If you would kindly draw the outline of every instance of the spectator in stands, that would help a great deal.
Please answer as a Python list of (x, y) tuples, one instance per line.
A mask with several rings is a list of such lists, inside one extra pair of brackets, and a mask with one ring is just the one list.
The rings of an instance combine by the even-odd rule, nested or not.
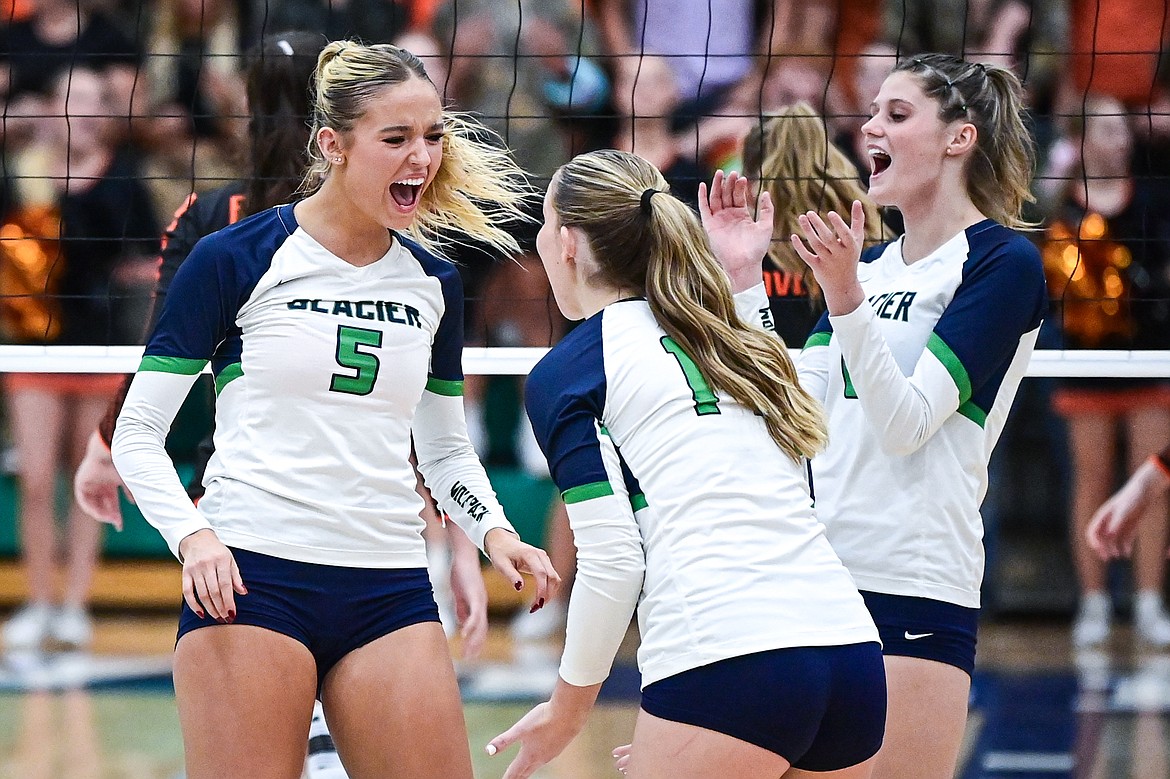
[(670, 186), (672, 194), (698, 210), (698, 184), (709, 179), (708, 173), (695, 160), (693, 144), (689, 149), (672, 133), (671, 120), (680, 102), (680, 95), (675, 76), (666, 57), (647, 55), (640, 59), (640, 66), (631, 97), (631, 113), (622, 115), (618, 132), (612, 144), (614, 148), (636, 154), (649, 162), (659, 169)]
[(729, 0), (712, 5), (708, 0), (677, 0), (673, 2), (647, 3), (628, 0), (596, 0), (592, 5), (603, 51), (614, 80), (614, 104), (620, 116), (634, 113), (634, 94), (643, 58), (648, 55), (664, 55), (674, 73), (679, 95), (679, 104), (674, 115), (677, 129), (694, 124), (700, 117), (712, 114), (725, 103), (737, 84), (751, 73), (757, 23), (754, 3), (750, 0)]
[[(128, 342), (116, 299), (119, 272), (136, 260), (143, 263), (157, 248), (158, 227), (149, 197), (139, 179), (136, 157), (117, 143), (116, 121), (105, 115), (113, 86), (104, 74), (82, 65), (57, 74), (49, 103), (51, 116), (44, 120), (36, 143), (13, 161), (17, 168), (12, 204), (7, 208), (0, 257), (0, 320), (8, 343), (62, 344), (111, 344)], [(74, 468), (121, 377), (61, 374), (7, 374), (5, 382), (19, 484), (22, 555), (28, 582), (29, 601), (3, 628), (7, 648), (39, 648), (51, 641), (74, 647), (86, 647), (92, 635), (86, 607), (99, 546), (100, 530), (76, 505), (71, 505), (64, 547), (68, 571), (60, 604), (53, 586), (58, 545), (55, 536), (56, 483), (61, 472)]]
[[(895, 46), (901, 57), (927, 51), (941, 51), (1012, 69), (1021, 77), (1032, 74), (1031, 56), (1055, 47), (1068, 49), (1067, 3), (1062, 0), (902, 0), (884, 4), (884, 39)], [(1089, 5), (1104, 5), (1095, 0), (1089, 0)]]
[(141, 73), (150, 89), (151, 121), (140, 124), (139, 140), (149, 151), (151, 182), (157, 201), (164, 204), (181, 202), (192, 189), (207, 190), (235, 176), (236, 161), (243, 156), (239, 143), (246, 135), (246, 110), (240, 45), (242, 20), (239, 4), (230, 0), (164, 0), (150, 18), (148, 53)]
[(372, 43), (386, 43), (411, 30), (430, 31), (434, 14), (442, 0), (277, 0), (273, 3), (271, 16), (267, 21), (268, 29), (309, 31), (323, 34), (329, 40), (357, 37)]
[[(1114, 97), (1093, 95), (1086, 98), (1083, 115), (1072, 118), (1069, 134), (1062, 145), (1068, 152), (1070, 170), (1049, 170), (1049, 182), (1060, 184), (1056, 197), (1049, 200), (1049, 223), (1044, 236), (1043, 253), (1048, 283), (1066, 349), (1170, 349), (1170, 249), (1165, 238), (1170, 227), (1170, 199), (1149, 181), (1131, 174), (1133, 135), (1125, 107)], [(1147, 454), (1170, 438), (1170, 383), (1162, 379), (1078, 378), (1063, 380), (1053, 396), (1054, 409), (1067, 420), (1072, 458), (1072, 543), (1082, 598), (1073, 629), (1074, 645), (1097, 646), (1110, 636), (1111, 608), (1105, 565), (1087, 545), (1086, 532), (1094, 513), (1114, 489), (1115, 464), (1122, 453), (1117, 442), (1125, 437), (1129, 471), (1135, 470)], [(1137, 597), (1134, 615), (1138, 637), (1155, 647), (1170, 646), (1170, 624), (1162, 600), (1166, 522), (1146, 521), (1140, 527), (1134, 566)], [(1166, 516), (1167, 503), (1161, 498), (1149, 501), (1149, 516)]]
[(1136, 112), (1145, 110), (1158, 91), (1157, 79), (1163, 52), (1170, 43), (1170, 0), (1113, 0), (1107, 3), (1096, 0), (1068, 0), (1068, 30), (1065, 49), (1069, 51), (1066, 105), (1073, 114), (1089, 93), (1111, 96)]
[(48, 97), (60, 75), (80, 65), (99, 72), (103, 78), (107, 101), (102, 107), (102, 113), (120, 117), (130, 116), (131, 102), (136, 96), (136, 79), (141, 57), (137, 44), (100, 11), (95, 9), (93, 0), (37, 0), (33, 14), (28, 18), (0, 28), (0, 59), (11, 71), (5, 101), (31, 96)]

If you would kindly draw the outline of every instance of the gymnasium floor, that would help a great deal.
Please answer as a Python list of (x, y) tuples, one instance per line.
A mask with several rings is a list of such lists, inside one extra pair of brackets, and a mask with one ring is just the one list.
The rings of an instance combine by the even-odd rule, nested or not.
[[(1062, 777), (1105, 779), (1167, 779), (1170, 775), (1170, 654), (1154, 654), (1135, 649), (1127, 630), (1119, 629), (1108, 651), (1074, 656), (1069, 649), (1067, 626), (1061, 622), (995, 622), (982, 627), (979, 666), (974, 686), (971, 722), (960, 776), (964, 779), (1051, 779)], [(95, 646), (89, 655), (7, 656), (0, 667), (0, 779), (179, 779), (182, 775), (181, 743), (168, 672), (174, 619), (159, 613), (128, 616), (124, 612), (100, 614)], [(477, 777), (492, 779), (501, 776), (506, 760), (482, 755), (482, 745), (516, 719), (550, 689), (555, 677), (558, 648), (554, 642), (514, 646), (502, 625), (495, 626), (482, 660), (459, 665)], [(581, 779), (615, 776), (608, 754), (630, 734), (636, 709), (637, 676), (632, 664), (634, 637), (630, 635), (586, 732), (560, 758), (538, 775), (547, 779)]]

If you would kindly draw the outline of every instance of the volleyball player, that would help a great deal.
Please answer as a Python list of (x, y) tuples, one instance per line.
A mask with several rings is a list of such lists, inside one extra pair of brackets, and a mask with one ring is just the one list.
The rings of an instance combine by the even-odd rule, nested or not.
[(986, 492), (988, 461), (1032, 352), (1048, 299), (1038, 250), (1017, 231), (1032, 172), (1031, 140), (1023, 119), (1020, 82), (1010, 71), (933, 53), (901, 62), (883, 84), (862, 129), (871, 164), (870, 197), (880, 205), (896, 207), (905, 219), (905, 234), (898, 240), (862, 251), (866, 219), (860, 202), (854, 201), (849, 225), (834, 211), (824, 219), (810, 211), (799, 218), (805, 242), (793, 234), (792, 245), (812, 268), (828, 308), (798, 361), (802, 386), (825, 402), (831, 442), (812, 464), (818, 514), (832, 544), (857, 583), (881, 633), (889, 690), (887, 729), (874, 776), (895, 779), (953, 776), (965, 727), (984, 561), (979, 506)]
[[(824, 446), (825, 430), (820, 406), (801, 389), (784, 345), (740, 319), (727, 281), (692, 210), (669, 192), (660, 171), (629, 152), (603, 151), (580, 155), (559, 169), (548, 188), (537, 246), (560, 310), (569, 319), (582, 320), (531, 372), (526, 389), (526, 408), (570, 517), (579, 558), (559, 679), (550, 701), (539, 705), (487, 747), (492, 754), (519, 740), (523, 745), (504, 777), (522, 779), (551, 759), (582, 729), (637, 604), (643, 690), (628, 774), (639, 777), (774, 777), (824, 772), (840, 778), (868, 777), (884, 725), (885, 685), (876, 630), (848, 574), (830, 547), (812, 507), (803, 461)], [(711, 196), (721, 204), (713, 238), (727, 249), (763, 255), (771, 236), (771, 211), (767, 196), (756, 223), (745, 208), (721, 207), (735, 180)]]
[[(415, 777), (471, 777), (471, 767), (457, 686), (427, 576), (414, 474), (409, 461), (412, 437), (420, 471), (436, 499), (519, 590), (524, 569), (536, 577), (535, 607), (547, 599), (558, 581), (543, 552), (518, 541), (467, 439), (461, 404), (462, 293), (455, 269), (426, 248), (432, 233), (453, 227), (502, 250), (517, 251), (514, 239), (494, 226), (496, 219), (520, 217), (522, 174), (504, 153), (482, 141), (482, 130), (446, 113), (419, 59), (395, 46), (334, 42), (318, 59), (307, 199), (261, 212), (202, 240), (179, 270), (117, 422), (113, 443), (114, 462), (145, 515), (183, 563), (184, 599), (173, 670), (189, 776), (300, 776), (313, 697), (320, 693), (345, 770), (355, 779), (398, 773)], [(186, 498), (163, 448), (166, 431), (194, 378), (209, 360), (216, 380), (216, 447), (198, 510)]]

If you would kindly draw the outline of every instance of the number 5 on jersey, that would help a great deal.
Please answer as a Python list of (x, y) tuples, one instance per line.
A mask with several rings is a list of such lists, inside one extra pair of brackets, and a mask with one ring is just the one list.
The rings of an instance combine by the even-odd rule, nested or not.
[(693, 359), (670, 336), (663, 336), (660, 341), (665, 351), (675, 357), (682, 370), (695, 402), (695, 412), (699, 415), (720, 414), (717, 395), (713, 392)]
[(359, 347), (380, 348), (383, 336), (382, 331), (339, 325), (337, 336), (336, 361), (340, 366), (353, 370), (356, 374), (350, 375), (338, 373), (332, 375), (330, 386), (331, 391), (364, 396), (372, 392), (380, 367), (380, 360), (375, 354), (365, 351), (360, 351)]

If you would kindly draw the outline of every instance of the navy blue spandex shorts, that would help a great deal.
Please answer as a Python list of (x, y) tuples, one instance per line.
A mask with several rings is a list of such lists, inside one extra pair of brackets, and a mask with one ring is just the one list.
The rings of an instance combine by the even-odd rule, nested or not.
[(886, 685), (881, 649), (876, 642), (839, 646), (786, 648), (740, 656), (686, 671), (648, 685), (642, 692), (642, 709), (653, 716), (722, 733), (777, 753), (801, 771), (835, 771), (855, 765), (875, 756), (882, 743), (886, 711)]
[(932, 660), (959, 668), (970, 675), (974, 672), (979, 609), (966, 607), (927, 598), (886, 594), (862, 591), (863, 598), (878, 629), (883, 646), (883, 653), (888, 656), (903, 656)]
[[(306, 646), (316, 659), (318, 689), (328, 673), (346, 654), (396, 630), (418, 623), (440, 621), (427, 568), (393, 569), (369, 569), (304, 563), (233, 548), (232, 553), (249, 594), (234, 596), (237, 614), (233, 624), (254, 625), (291, 637)], [(201, 620), (184, 601), (180, 617), (177, 640), (193, 630), (220, 624), (208, 614)]]

